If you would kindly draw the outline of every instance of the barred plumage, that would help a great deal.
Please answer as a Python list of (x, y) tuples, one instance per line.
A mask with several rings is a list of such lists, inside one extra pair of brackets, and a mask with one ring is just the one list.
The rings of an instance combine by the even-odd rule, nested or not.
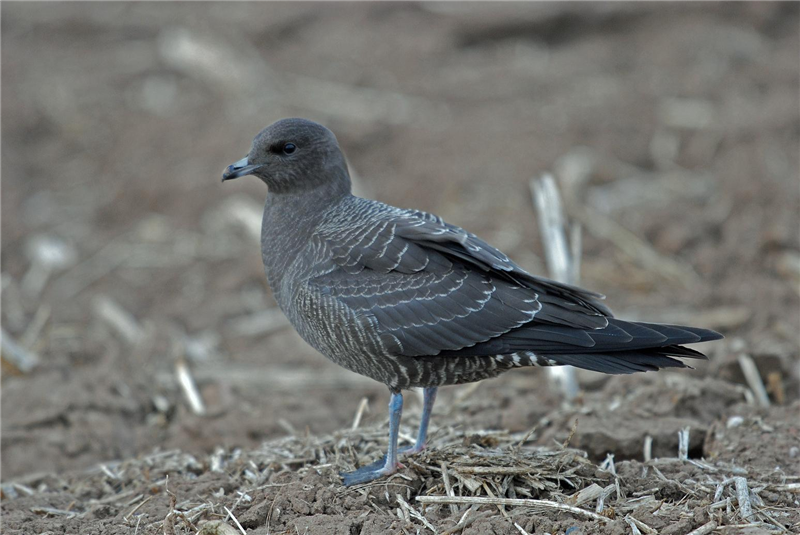
[[(426, 387), (426, 408), (416, 450), (422, 447), (430, 409), (438, 386), (471, 382), (496, 376), (514, 367), (569, 365), (606, 373), (617, 374), (686, 366), (674, 357), (705, 358), (702, 354), (679, 345), (721, 338), (719, 334), (705, 329), (622, 321), (613, 317), (600, 294), (531, 275), (478, 237), (429, 213), (398, 208), (352, 195), (345, 160), (331, 131), (304, 119), (287, 119), (271, 125), (257, 136), (247, 157), (228, 168), (222, 180), (250, 174), (260, 177), (269, 187), (262, 228), (262, 251), (266, 273), (277, 302), (301, 336), (324, 355), (341, 366), (386, 384), (393, 393), (390, 451), (384, 464), (344, 476), (347, 484), (366, 481), (393, 471), (396, 466), (396, 425), (402, 403), (401, 388)], [(291, 154), (280, 151), (289, 141), (294, 147)]]

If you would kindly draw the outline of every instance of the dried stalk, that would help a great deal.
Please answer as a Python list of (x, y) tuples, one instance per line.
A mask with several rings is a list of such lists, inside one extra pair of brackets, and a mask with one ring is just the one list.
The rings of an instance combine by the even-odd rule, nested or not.
[(193, 413), (200, 415), (204, 415), (206, 411), (205, 405), (192, 375), (184, 358), (179, 358), (176, 362), (175, 370), (179, 383)]
[[(568, 243), (565, 230), (567, 226), (563, 206), (554, 177), (549, 172), (540, 178), (531, 180), (530, 185), (534, 203), (537, 209), (540, 229), (550, 276), (557, 281), (575, 285), (579, 283), (580, 255), (580, 228), (577, 224), (571, 227), (572, 244)], [(559, 384), (563, 394), (568, 401), (577, 398), (579, 387), (574, 368), (570, 366), (548, 368), (548, 372)]]
[(689, 535), (708, 535), (714, 531), (718, 526), (717, 522), (713, 520), (709, 522), (686, 534)]
[(688, 460), (689, 443), (690, 435), (690, 427), (687, 426), (681, 429), (678, 433), (679, 440), (678, 451), (678, 459), (684, 461)]
[(770, 401), (765, 387), (759, 372), (753, 359), (748, 354), (742, 353), (737, 358), (748, 385), (752, 391), (759, 405), (763, 407), (770, 407)]
[(475, 496), (460, 496), (456, 497), (442, 496), (419, 496), (415, 499), (420, 503), (429, 504), (472, 504), (488, 505), (525, 507), (535, 509), (548, 509), (561, 511), (588, 518), (608, 524), (611, 520), (603, 516), (575, 507), (547, 500), (525, 499), (498, 498)]
[(2, 349), (2, 353), (3, 359), (12, 364), (22, 373), (29, 373), (38, 365), (40, 360), (37, 354), (26, 349), (15, 341), (3, 328), (0, 334), (0, 342)]
[(360, 402), (350, 430), (356, 430), (359, 426), (364, 413), (368, 411), (369, 404), (368, 403), (368, 398), (364, 397)]

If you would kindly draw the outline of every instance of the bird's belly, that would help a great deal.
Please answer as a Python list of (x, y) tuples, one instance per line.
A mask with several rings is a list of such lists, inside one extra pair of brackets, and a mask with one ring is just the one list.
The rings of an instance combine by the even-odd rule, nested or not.
[(398, 369), (398, 362), (389, 352), (381, 340), (377, 330), (373, 328), (368, 318), (355, 312), (332, 297), (319, 294), (305, 287), (293, 293), (293, 306), (281, 306), (298, 333), (306, 342), (333, 362), (349, 370), (386, 384), (391, 388), (398, 388), (403, 375), (402, 370)]
[(383, 383), (391, 389), (404, 389), (414, 387), (427, 387), (467, 383), (496, 376), (510, 368), (492, 357), (443, 357), (433, 356), (405, 357), (392, 354), (385, 345), (375, 323), (366, 315), (357, 313), (334, 298), (305, 289), (294, 293), (294, 303), (290, 306), (281, 306), (296, 330), (305, 341), (333, 362), (349, 370)]
[(470, 357), (448, 356), (420, 356), (418, 357), (398, 357), (398, 365), (404, 369), (402, 384), (398, 388), (420, 387), (425, 388), (469, 383), (495, 377), (512, 368), (513, 364), (506, 363), (503, 359), (496, 356)]

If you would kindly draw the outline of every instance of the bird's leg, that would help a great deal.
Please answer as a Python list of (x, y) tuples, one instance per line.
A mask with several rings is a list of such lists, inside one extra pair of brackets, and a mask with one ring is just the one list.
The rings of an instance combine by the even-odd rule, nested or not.
[(415, 445), (400, 451), (404, 454), (417, 454), (425, 448), (427, 435), (428, 426), (433, 406), (436, 398), (438, 387), (430, 387), (423, 390), (423, 408), (421, 420)]
[(389, 405), (389, 442), (387, 455), (383, 458), (369, 465), (360, 468), (352, 472), (340, 473), (345, 486), (349, 486), (369, 482), (384, 476), (395, 473), (398, 467), (397, 454), (398, 453), (397, 446), (400, 422), (402, 414), (403, 399), (402, 395), (399, 391), (392, 393)]

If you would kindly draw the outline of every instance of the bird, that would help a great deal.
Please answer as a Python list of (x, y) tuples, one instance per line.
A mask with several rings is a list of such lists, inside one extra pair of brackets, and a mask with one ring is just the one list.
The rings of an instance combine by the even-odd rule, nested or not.
[[(601, 294), (531, 274), (479, 237), (430, 213), (393, 206), (353, 195), (347, 161), (333, 132), (321, 124), (302, 118), (285, 118), (271, 124), (256, 135), (247, 156), (225, 168), (222, 182), (251, 174), (268, 185), (262, 223), (261, 248), (266, 278), (278, 305), (301, 337), (321, 354), (342, 367), (385, 384), (390, 391), (388, 448), (385, 457), (354, 471), (340, 473), (345, 486), (363, 484), (397, 472), (399, 455), (411, 455), (424, 450), (431, 413), (439, 386), (469, 383), (497, 376), (516, 367), (568, 365), (611, 375), (689, 366), (677, 358), (706, 359), (704, 354), (682, 345), (721, 339), (721, 334), (704, 328), (620, 320), (614, 317)], [(401, 451), (397, 443), (405, 389), (423, 388), (423, 410), (415, 444)]]

